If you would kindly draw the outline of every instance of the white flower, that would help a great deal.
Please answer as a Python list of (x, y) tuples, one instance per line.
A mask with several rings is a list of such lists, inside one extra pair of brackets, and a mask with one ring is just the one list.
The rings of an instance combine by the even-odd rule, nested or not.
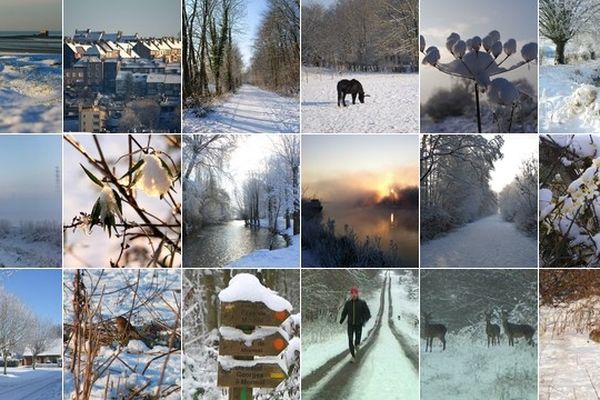
[(517, 44), (515, 39), (508, 39), (504, 44), (504, 51), (507, 56), (509, 56), (515, 53), (516, 51), (516, 46)]
[(532, 42), (524, 45), (521, 50), (521, 54), (524, 60), (527, 62), (537, 59), (538, 53), (538, 47), (537, 43)]
[(172, 183), (172, 179), (167, 170), (158, 156), (154, 154), (150, 154), (143, 157), (144, 162), (140, 169), (139, 173), (140, 175), (137, 181), (136, 186), (150, 196), (156, 197), (163, 196), (170, 188)]

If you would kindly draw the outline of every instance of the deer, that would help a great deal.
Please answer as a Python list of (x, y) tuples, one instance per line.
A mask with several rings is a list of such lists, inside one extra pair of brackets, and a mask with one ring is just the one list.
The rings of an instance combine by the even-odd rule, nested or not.
[(500, 326), (496, 324), (491, 324), (491, 318), (492, 314), (489, 312), (485, 312), (486, 324), (486, 331), (488, 342), (488, 349), (490, 346), (490, 341), (492, 346), (499, 344), (500, 336)]
[(508, 321), (508, 313), (506, 310), (502, 310), (502, 323), (505, 333), (508, 337), (508, 342), (509, 346), (514, 346), (514, 338), (524, 337), (528, 342), (528, 344), (533, 346), (533, 336), (535, 332), (535, 328), (530, 325), (524, 324), (513, 324)]
[(423, 313), (423, 324), (424, 334), (426, 341), (426, 347), (425, 352), (429, 348), (430, 353), (432, 350), (432, 346), (433, 338), (438, 338), (442, 342), (443, 346), (442, 352), (446, 347), (445, 333), (446, 335), (447, 330), (446, 326), (442, 324), (430, 324), (431, 317), (431, 313)]

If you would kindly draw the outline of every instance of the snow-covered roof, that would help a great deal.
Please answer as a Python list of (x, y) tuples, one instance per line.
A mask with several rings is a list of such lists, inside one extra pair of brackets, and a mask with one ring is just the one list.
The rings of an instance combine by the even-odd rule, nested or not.
[[(46, 350), (37, 355), (39, 356), (61, 356), (62, 354), (62, 341), (59, 337), (51, 342), (50, 342)], [(23, 356), (32, 356), (31, 350), (28, 348), (26, 348), (23, 353)]]
[(220, 292), (218, 296), (221, 302), (230, 302), (241, 301), (260, 302), (264, 303), (268, 308), (274, 311), (281, 311), (286, 310), (290, 311), (294, 308), (287, 300), (280, 296), (274, 291), (262, 285), (256, 276), (246, 273), (241, 273), (234, 276), (230, 281), (228, 287)]
[(167, 84), (179, 84), (181, 83), (181, 79), (179, 75), (171, 74), (166, 74), (165, 81), (164, 83)]

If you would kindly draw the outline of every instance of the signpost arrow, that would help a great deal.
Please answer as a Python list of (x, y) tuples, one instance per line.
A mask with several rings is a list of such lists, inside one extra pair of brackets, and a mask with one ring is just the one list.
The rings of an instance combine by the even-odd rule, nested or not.
[(245, 345), (248, 343), (238, 340), (229, 340), (223, 337), (221, 339), (219, 345), (219, 354), (227, 356), (278, 356), (288, 345), (288, 340), (282, 336), (280, 332), (276, 332), (272, 334), (252, 341), (250, 346)]
[(227, 370), (219, 363), (217, 386), (226, 386), (234, 388), (250, 387), (269, 388), (276, 388), (281, 382), (287, 378), (287, 374), (276, 361), (271, 363), (259, 363), (253, 366), (236, 366)]
[(237, 301), (233, 302), (221, 302), (221, 325), (234, 327), (239, 326), (280, 326), (290, 315), (289, 311), (285, 310), (279, 311), (274, 311), (269, 308), (262, 302)]

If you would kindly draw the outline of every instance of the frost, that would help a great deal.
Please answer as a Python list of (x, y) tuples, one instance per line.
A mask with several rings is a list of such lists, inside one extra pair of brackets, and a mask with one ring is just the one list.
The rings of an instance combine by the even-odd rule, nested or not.
[(489, 88), (488, 97), (490, 101), (498, 104), (510, 106), (514, 104), (518, 100), (519, 96), (519, 92), (515, 85), (503, 78), (495, 78), (491, 83)]
[(257, 327), (249, 334), (243, 332), (242, 330), (231, 327), (221, 326), (219, 330), (221, 337), (227, 340), (240, 341), (244, 343), (248, 347), (250, 347), (254, 341), (265, 339), (265, 338), (274, 334), (279, 333), (284, 338), (289, 341), (289, 335), (281, 327)]
[(155, 197), (162, 196), (168, 192), (172, 183), (172, 179), (163, 164), (160, 158), (155, 154), (150, 154), (143, 157), (144, 162), (139, 172), (140, 176), (136, 186), (150, 196)]
[(276, 292), (263, 286), (258, 279), (254, 275), (246, 273), (241, 273), (233, 277), (229, 283), (228, 287), (220, 292), (218, 296), (221, 302), (230, 302), (241, 301), (260, 302), (264, 303), (267, 307), (274, 311), (281, 311), (286, 310), (290, 311), (294, 308), (287, 300), (282, 297), (278, 296)]

